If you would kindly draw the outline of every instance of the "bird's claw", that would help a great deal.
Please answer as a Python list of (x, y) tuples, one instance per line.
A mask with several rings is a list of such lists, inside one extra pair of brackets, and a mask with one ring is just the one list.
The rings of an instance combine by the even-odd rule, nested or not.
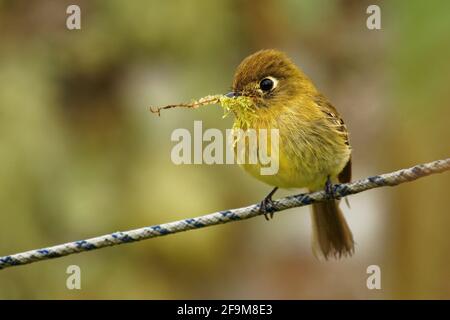
[(274, 212), (274, 203), (271, 197), (267, 197), (262, 201), (261, 201), (259, 210), (264, 216), (267, 221), (268, 221), (273, 218)]
[(328, 198), (331, 199), (336, 199), (336, 193), (334, 191), (334, 186), (332, 182), (331, 181), (330, 177), (328, 175), (325, 185), (325, 192)]
[(274, 212), (275, 212), (274, 203), (272, 199), (273, 194), (278, 190), (278, 187), (275, 187), (264, 199), (260, 204), (259, 208), (259, 212), (263, 214), (264, 214), (265, 219), (268, 221), (273, 218)]

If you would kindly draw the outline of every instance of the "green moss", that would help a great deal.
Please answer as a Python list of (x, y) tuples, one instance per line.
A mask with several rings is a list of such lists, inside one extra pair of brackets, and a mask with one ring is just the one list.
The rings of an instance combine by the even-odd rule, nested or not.
[(232, 113), (235, 117), (234, 127), (245, 128), (250, 126), (250, 121), (257, 116), (255, 112), (254, 104), (251, 98), (243, 96), (230, 98), (224, 95), (208, 95), (197, 100), (193, 100), (189, 103), (174, 104), (156, 108), (150, 107), (150, 111), (159, 115), (161, 110), (181, 107), (184, 108), (191, 108), (195, 109), (201, 106), (216, 104), (220, 104), (224, 111), (224, 117), (225, 117)]
[(240, 128), (245, 127), (249, 127), (251, 118), (257, 117), (255, 111), (254, 104), (251, 98), (243, 96), (230, 98), (223, 95), (219, 97), (219, 102), (224, 110), (224, 117), (228, 116), (232, 112), (235, 116), (235, 120), (234, 127), (238, 127)]

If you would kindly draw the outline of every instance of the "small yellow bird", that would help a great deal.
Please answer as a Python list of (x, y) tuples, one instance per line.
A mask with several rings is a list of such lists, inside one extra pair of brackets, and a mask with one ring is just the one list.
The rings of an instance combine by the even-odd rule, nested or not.
[[(244, 129), (279, 129), (279, 171), (273, 175), (260, 175), (261, 164), (243, 164), (242, 167), (253, 176), (262, 181), (275, 187), (261, 203), (260, 209), (266, 215), (274, 216), (271, 211), (272, 197), (278, 188), (307, 188), (311, 191), (325, 190), (331, 192), (332, 182), (338, 181), (342, 183), (351, 181), (351, 149), (349, 144), (347, 128), (337, 111), (317, 89), (304, 73), (282, 52), (275, 50), (261, 50), (244, 59), (235, 72), (232, 90), (226, 97), (245, 96), (252, 100), (254, 109), (251, 113), (234, 110), (235, 122), (234, 127)], [(354, 253), (354, 243), (352, 233), (346, 222), (337, 200), (330, 200), (313, 204), (312, 220), (313, 224), (313, 250), (316, 256), (323, 258), (349, 256)]]

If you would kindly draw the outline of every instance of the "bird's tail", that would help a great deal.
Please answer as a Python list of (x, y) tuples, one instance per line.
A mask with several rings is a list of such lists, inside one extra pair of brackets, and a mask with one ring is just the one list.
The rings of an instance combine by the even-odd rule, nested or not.
[(328, 259), (330, 257), (339, 258), (343, 256), (351, 256), (354, 251), (354, 243), (352, 234), (343, 214), (339, 207), (339, 201), (335, 200), (330, 200), (312, 204), (313, 244), (313, 251), (316, 257)]

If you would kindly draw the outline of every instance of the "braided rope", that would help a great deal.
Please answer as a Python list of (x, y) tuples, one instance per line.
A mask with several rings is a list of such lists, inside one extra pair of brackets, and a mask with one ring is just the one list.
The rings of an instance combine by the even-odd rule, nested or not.
[[(258, 204), (241, 208), (221, 211), (194, 218), (187, 219), (121, 232), (117, 232), (85, 240), (77, 241), (0, 257), (0, 269), (61, 257), (85, 251), (89, 251), (106, 247), (133, 242), (180, 232), (195, 229), (251, 218), (260, 215)], [(339, 198), (371, 189), (386, 186), (394, 186), (433, 174), (443, 172), (450, 169), (450, 158), (427, 163), (385, 174), (370, 177), (347, 184), (337, 184), (333, 186), (333, 193), (335, 198)], [(330, 196), (323, 191), (300, 194), (275, 200), (273, 206), (274, 212), (281, 211), (289, 208), (305, 206), (313, 203), (330, 199)]]

